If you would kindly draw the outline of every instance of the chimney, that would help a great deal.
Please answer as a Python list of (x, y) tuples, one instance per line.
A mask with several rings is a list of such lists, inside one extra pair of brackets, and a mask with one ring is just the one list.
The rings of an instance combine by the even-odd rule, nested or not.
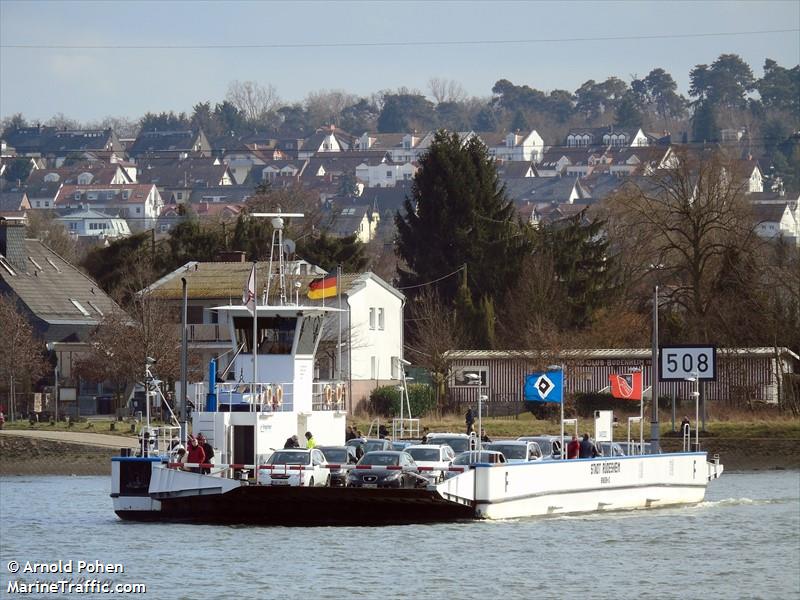
[(10, 265), (18, 272), (27, 272), (27, 264), (26, 259), (27, 253), (24, 242), (26, 230), (25, 222), (21, 219), (0, 219), (0, 254), (4, 256)]

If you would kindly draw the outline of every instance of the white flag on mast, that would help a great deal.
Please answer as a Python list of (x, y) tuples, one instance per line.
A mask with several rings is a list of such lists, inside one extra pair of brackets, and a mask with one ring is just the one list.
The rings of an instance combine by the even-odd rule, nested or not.
[(242, 301), (244, 306), (246, 306), (251, 313), (255, 313), (256, 291), (255, 289), (256, 267), (255, 263), (254, 263), (250, 274), (243, 292)]

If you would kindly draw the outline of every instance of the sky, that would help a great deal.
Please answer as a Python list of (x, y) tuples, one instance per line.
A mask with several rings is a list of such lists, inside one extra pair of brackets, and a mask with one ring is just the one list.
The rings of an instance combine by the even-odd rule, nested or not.
[[(612, 74), (627, 81), (660, 66), (672, 74), (684, 94), (688, 88), (688, 73), (696, 64), (710, 64), (722, 53), (738, 53), (760, 77), (765, 57), (789, 68), (800, 63), (800, 0), (706, 1), (545, 2), (387, 1), (379, 2), (139, 1), (0, 0), (0, 118), (21, 112), (31, 121), (44, 121), (58, 113), (86, 122), (108, 116), (137, 118), (149, 111), (187, 111), (198, 101), (222, 102), (231, 80), (273, 84), (283, 102), (299, 102), (311, 91), (338, 89), (363, 96), (402, 86), (427, 92), (432, 76), (458, 81), (469, 95), (488, 97), (495, 82), (503, 78), (543, 90), (560, 88), (574, 91), (587, 79), (603, 80)], [(735, 32), (739, 35), (687, 36)]]

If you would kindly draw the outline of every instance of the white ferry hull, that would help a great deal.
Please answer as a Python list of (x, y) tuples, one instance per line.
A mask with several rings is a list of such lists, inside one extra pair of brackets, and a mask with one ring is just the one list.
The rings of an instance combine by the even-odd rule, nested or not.
[(719, 477), (722, 471), (721, 465), (706, 462), (706, 453), (687, 453), (594, 459), (588, 459), (482, 466), (439, 484), (436, 489), (445, 497), (453, 501), (470, 502), (474, 507), (476, 519), (503, 519), (536, 516), (635, 509), (699, 503), (703, 500), (708, 479)]
[(153, 463), (147, 492), (140, 495), (113, 494), (116, 513), (123, 519), (179, 521), (203, 523), (227, 523), (297, 525), (355, 525), (446, 521), (472, 519), (501, 519), (649, 508), (699, 503), (703, 500), (707, 483), (722, 474), (722, 465), (706, 462), (705, 452), (661, 455), (495, 465), (479, 465), (427, 489), (300, 488), (260, 486), (214, 476), (169, 469), (165, 464)]

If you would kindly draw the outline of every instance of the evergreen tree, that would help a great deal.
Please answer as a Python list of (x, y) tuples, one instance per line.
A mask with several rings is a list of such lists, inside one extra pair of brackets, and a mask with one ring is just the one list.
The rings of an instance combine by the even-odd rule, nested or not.
[[(459, 279), (447, 276), (466, 265), (470, 303), (479, 306), (485, 296), (489, 300), (501, 297), (517, 278), (517, 261), (528, 251), (528, 241), (511, 202), (500, 185), (494, 163), (489, 156), (486, 147), (477, 139), (473, 138), (466, 142), (457, 135), (438, 131), (427, 154), (423, 156), (412, 189), (412, 198), (406, 198), (403, 215), (398, 213), (395, 219), (398, 230), (397, 251), (407, 267), (399, 269), (401, 286), (418, 286), (432, 281), (446, 306), (454, 307), (459, 287)], [(407, 292), (412, 296), (422, 288), (412, 288)], [(467, 299), (461, 298), (460, 304), (463, 311)]]
[(704, 142), (703, 141), (709, 142), (717, 140), (718, 136), (718, 128), (713, 106), (711, 101), (705, 100), (699, 102), (696, 106), (692, 121), (692, 137), (694, 141)]
[(557, 317), (561, 330), (582, 329), (590, 326), (596, 312), (611, 303), (616, 285), (614, 265), (608, 254), (608, 241), (601, 235), (606, 223), (598, 220), (587, 221), (585, 210), (571, 218), (560, 221), (537, 231), (535, 238), (535, 252), (542, 252), (553, 258), (555, 273), (561, 293), (561, 309)]
[(342, 266), (343, 272), (357, 273), (363, 271), (368, 261), (365, 251), (364, 245), (360, 243), (354, 235), (343, 238), (332, 237), (322, 233), (318, 238), (309, 237), (298, 242), (296, 252), (298, 256), (330, 272), (335, 271), (338, 265)]
[(642, 126), (643, 116), (640, 110), (634, 94), (629, 93), (625, 95), (617, 106), (616, 111), (615, 125), (619, 127), (628, 128), (637, 128)]

